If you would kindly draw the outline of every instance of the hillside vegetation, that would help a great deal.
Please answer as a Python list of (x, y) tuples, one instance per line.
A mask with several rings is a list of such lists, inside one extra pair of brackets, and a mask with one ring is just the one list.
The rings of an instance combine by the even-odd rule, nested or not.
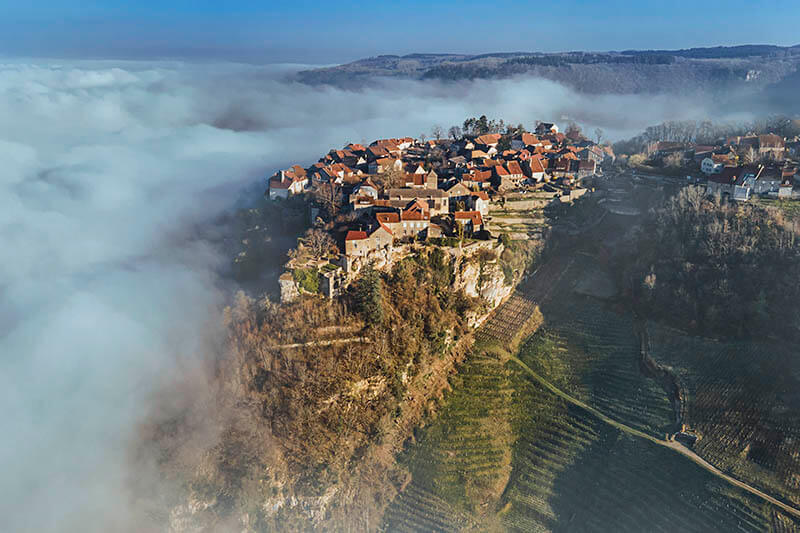
[(630, 50), (622, 52), (490, 53), (477, 55), (435, 54), (386, 55), (363, 59), (342, 65), (299, 72), (296, 79), (305, 83), (357, 87), (385, 77), (447, 81), (458, 81), (478, 79), (500, 79), (523, 75), (553, 80), (585, 93), (691, 93), (710, 91), (722, 94), (733, 89), (762, 88), (791, 77), (800, 62), (800, 47), (787, 47), (747, 45), (735, 47), (698, 48), (682, 50)]
[[(185, 427), (187, 421), (179, 417), (157, 427), (153, 439), (163, 446), (164, 471), (174, 472), (187, 489), (187, 501), (171, 510), (174, 530), (192, 530), (196, 526), (211, 531), (228, 522), (252, 531), (299, 529), (375, 529), (384, 508), (409, 474), (395, 462), (395, 453), (412, 431), (435, 407), (458, 363), (471, 345), (471, 321), (488, 310), (486, 301), (464, 293), (464, 271), (479, 272), (477, 283), (512, 284), (527, 266), (530, 250), (524, 243), (505, 249), (502, 260), (492, 248), (473, 255), (452, 255), (444, 248), (432, 246), (395, 264), (388, 272), (365, 267), (347, 294), (330, 301), (310, 295), (280, 306), (267, 300), (254, 301), (241, 293), (226, 314), (230, 335), (225, 358), (218, 363), (214, 384), (220, 411), (229, 413), (216, 422), (219, 439), (202, 453), (191, 468), (175, 462), (176, 431)], [(509, 280), (500, 265), (517, 265), (521, 270)]]
[(627, 274), (628, 289), (638, 312), (706, 335), (739, 337), (773, 336), (796, 338), (800, 330), (800, 315), (786, 312), (794, 307), (800, 296), (800, 242), (794, 232), (787, 228), (780, 214), (749, 204), (733, 204), (707, 197), (701, 189), (684, 188), (648, 219), (641, 230)]

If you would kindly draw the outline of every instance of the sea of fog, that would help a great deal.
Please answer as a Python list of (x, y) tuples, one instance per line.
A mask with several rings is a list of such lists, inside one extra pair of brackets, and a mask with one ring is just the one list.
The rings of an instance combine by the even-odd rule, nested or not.
[(531, 126), (535, 120), (576, 120), (589, 132), (600, 126), (612, 140), (627, 136), (661, 120), (703, 117), (704, 102), (689, 103), (664, 96), (582, 96), (552, 82), (533, 79), (465, 82), (449, 85), (404, 81), (387, 82), (356, 92), (301, 85), (284, 80), (298, 65), (271, 65), (6, 60), (0, 66), (0, 398), (4, 413), (0, 420), (0, 531), (115, 531), (139, 529), (130, 487), (142, 487), (140, 470), (130, 467), (130, 444), (157, 391), (163, 395), (176, 375), (193, 371), (195, 363), (213, 354), (219, 338), (220, 310), (228, 294), (214, 274), (222, 258), (194, 230), (242, 200), (241, 190), (260, 190), (268, 173), (293, 163), (309, 165), (330, 148), (391, 136), (417, 136), (437, 124), (445, 128), (481, 114)]

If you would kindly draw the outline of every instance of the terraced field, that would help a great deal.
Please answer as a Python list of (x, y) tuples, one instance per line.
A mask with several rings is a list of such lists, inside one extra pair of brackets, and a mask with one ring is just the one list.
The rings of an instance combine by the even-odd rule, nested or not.
[(664, 391), (659, 384), (643, 375), (639, 368), (639, 345), (634, 333), (632, 317), (616, 315), (591, 299), (575, 298), (571, 300), (571, 314), (562, 321), (548, 319), (544, 328), (525, 343), (520, 352), (520, 358), (535, 371), (566, 392), (591, 405), (610, 417), (654, 436), (663, 438), (667, 432), (675, 432), (675, 416), (671, 405)]
[(459, 374), (444, 409), (432, 424), (419, 432), (419, 442), (400, 457), (400, 461), (408, 467), (413, 476), (411, 484), (390, 507), (385, 515), (386, 531), (452, 531), (475, 525), (493, 509), (492, 503), (500, 496), (510, 474), (512, 441), (511, 410), (513, 390), (510, 382), (511, 374), (498, 360), (490, 357), (474, 356)]
[(525, 343), (518, 356), (535, 371), (566, 392), (596, 408), (608, 416), (628, 425), (662, 439), (666, 433), (675, 431), (675, 415), (668, 397), (658, 383), (642, 374), (639, 367), (640, 351), (639, 342), (635, 334), (633, 319), (629, 314), (617, 314), (600, 301), (575, 293), (575, 287), (586, 272), (594, 272), (600, 268), (593, 257), (578, 253), (555, 281), (550, 298), (543, 299), (542, 310), (545, 322), (540, 331)]
[(549, 222), (544, 214), (544, 209), (552, 199), (552, 195), (546, 194), (540, 199), (515, 200), (510, 198), (503, 207), (492, 203), (490, 209), (487, 228), (493, 235), (508, 234), (512, 239), (519, 240), (540, 239), (549, 226)]
[[(399, 458), (412, 474), (412, 481), (385, 512), (384, 531), (800, 531), (798, 519), (718, 477), (670, 449), (624, 433), (589, 412), (553, 394), (512, 361), (503, 362), (492, 354), (492, 345), (507, 345), (516, 339), (520, 328), (529, 327), (534, 301), (543, 302), (544, 326), (523, 344), (518, 358), (549, 382), (614, 419), (659, 438), (675, 428), (675, 414), (662, 389), (638, 371), (639, 348), (631, 317), (610, 312), (602, 302), (574, 293), (573, 287), (582, 270), (593, 267), (593, 257), (549, 261), (477, 332), (476, 354), (464, 364), (437, 418), (416, 434), (417, 440)], [(700, 391), (711, 386), (690, 380), (693, 386), (686, 402), (695, 418), (700, 408), (706, 416), (725, 405), (718, 400), (736, 394), (733, 389), (713, 393), (706, 399)], [(798, 474), (797, 456), (787, 453), (780, 464), (791, 477)], [(710, 438), (699, 446), (710, 456), (714, 453)], [(725, 369), (728, 359), (709, 360), (709, 364)], [(798, 441), (793, 435), (782, 444), (787, 450)], [(680, 379), (689, 379), (693, 374), (688, 371)]]
[(518, 401), (530, 409), (520, 409), (519, 413), (530, 413), (519, 420), (519, 434), (515, 446), (512, 477), (503, 497), (501, 514), (504, 527), (511, 531), (764, 531), (774, 522), (796, 527), (789, 517), (766, 505), (760, 500), (739, 491), (670, 451), (643, 440), (630, 437), (577, 408), (563, 403), (534, 383), (528, 381), (518, 388)]
[(526, 323), (530, 321), (536, 310), (536, 305), (529, 299), (517, 292), (510, 296), (506, 302), (493, 313), (484, 325), (475, 333), (476, 342), (500, 342), (507, 345), (524, 329)]
[(476, 357), (467, 363), (440, 416), (418, 435), (418, 442), (400, 458), (413, 474), (412, 481), (386, 513), (384, 531), (431, 531), (496, 530), (519, 531), (768, 531), (796, 531), (799, 523), (761, 500), (735, 488), (669, 450), (626, 435), (579, 408), (568, 404), (521, 373), (511, 362), (504, 364), (490, 357)]
[(800, 374), (795, 347), (766, 342), (722, 342), (693, 336), (655, 324), (649, 324), (651, 354), (654, 359), (671, 367), (684, 388), (686, 399), (684, 422), (701, 437), (694, 448), (697, 453), (720, 469), (767, 491), (785, 496), (795, 504), (800, 503)]

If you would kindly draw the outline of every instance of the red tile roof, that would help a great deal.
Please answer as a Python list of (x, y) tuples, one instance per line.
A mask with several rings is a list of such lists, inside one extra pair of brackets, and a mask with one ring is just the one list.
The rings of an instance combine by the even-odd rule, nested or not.
[(377, 213), (376, 218), (380, 224), (385, 224), (396, 223), (400, 222), (400, 215), (394, 211), (390, 213)]
[(355, 231), (351, 230), (346, 234), (345, 241), (363, 240), (368, 238), (366, 231)]
[(474, 226), (478, 226), (483, 223), (481, 213), (478, 211), (456, 211), (454, 214), (455, 220), (470, 220)]
[(282, 180), (277, 176), (270, 178), (270, 188), (279, 189), (288, 189), (293, 182), (289, 180)]
[(382, 146), (370, 146), (367, 150), (376, 158), (386, 157), (390, 153)]
[(511, 161), (507, 163), (507, 166), (509, 174), (516, 175), (523, 175), (522, 170), (518, 162), (516, 161)]
[(530, 168), (532, 173), (541, 173), (545, 171), (541, 159), (537, 158), (531, 158), (529, 161)]
[(502, 136), (501, 134), (484, 134), (476, 138), (475, 141), (480, 144), (486, 145), (490, 145), (497, 144)]
[(419, 174), (413, 174), (407, 173), (404, 178), (404, 185), (407, 186), (412, 185), (421, 186), (425, 185), (426, 181), (426, 176)]

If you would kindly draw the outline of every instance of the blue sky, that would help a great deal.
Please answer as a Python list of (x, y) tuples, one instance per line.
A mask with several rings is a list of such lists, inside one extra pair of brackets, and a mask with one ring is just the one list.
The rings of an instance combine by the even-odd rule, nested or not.
[(800, 43), (800, 3), (795, 0), (730, 0), (651, 2), (627, 0), (542, 2), (508, 1), (409, 1), (397, 2), (340, 0), (335, 2), (290, 1), (130, 0), (27, 0), (0, 0), (0, 54), (23, 55), (107, 57), (147, 57), (180, 56), (241, 59), (250, 61), (337, 62), (382, 53), (523, 51), (614, 50), (633, 48), (675, 48), (748, 43), (792, 45)]

